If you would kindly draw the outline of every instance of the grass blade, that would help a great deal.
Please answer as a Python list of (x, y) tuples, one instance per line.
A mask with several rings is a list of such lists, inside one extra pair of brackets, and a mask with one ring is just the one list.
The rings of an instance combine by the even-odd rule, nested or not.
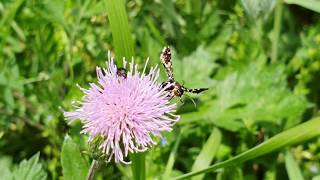
[[(197, 171), (206, 168), (210, 165), (216, 154), (220, 145), (222, 136), (220, 131), (218, 128), (214, 128), (210, 136), (205, 144), (202, 149), (200, 153), (197, 157), (192, 167), (192, 171)], [(194, 180), (197, 180), (202, 179), (204, 175), (200, 175), (196, 177), (191, 178)]]
[(125, 9), (125, 5), (123, 0), (105, 0), (104, 3), (106, 7), (109, 20), (112, 32), (113, 39), (113, 43), (115, 48), (116, 57), (119, 58), (126, 57), (127, 59), (131, 58), (134, 54), (133, 41), (131, 36), (129, 27), (127, 14)]
[(144, 180), (146, 179), (145, 170), (145, 153), (134, 153), (136, 154), (132, 154), (131, 153), (130, 158), (132, 162), (132, 166), (131, 164), (133, 178), (131, 179), (136, 180)]
[[(125, 1), (121, 0), (104, 0), (104, 4), (106, 8), (111, 28), (115, 50), (116, 56), (118, 59), (122, 59), (124, 56), (127, 59), (131, 58), (134, 54), (133, 41), (130, 32), (127, 15), (125, 7)], [(132, 175), (134, 180), (144, 180), (146, 176), (145, 173), (145, 153), (137, 153), (129, 155), (132, 162), (131, 168), (132, 170)]]
[(277, 0), (275, 10), (274, 24), (273, 33), (272, 49), (271, 54), (271, 62), (273, 63), (277, 62), (278, 55), (279, 39), (280, 34), (281, 30), (281, 25), (282, 13), (283, 5), (282, 0)]
[(288, 4), (293, 4), (298, 5), (311, 10), (316, 12), (320, 13), (320, 1), (316, 0), (285, 0), (284, 2)]
[(180, 179), (190, 178), (190, 177), (208, 172), (216, 170), (220, 168), (229, 167), (255, 158), (269, 153), (289, 145), (303, 142), (312, 138), (320, 135), (319, 127), (320, 125), (320, 118), (318, 117), (285, 131), (273, 137), (261, 144), (230, 159), (213, 165), (205, 169), (200, 170), (195, 172), (191, 172), (178, 177), (174, 178), (175, 180)]
[(170, 153), (168, 161), (166, 167), (163, 177), (164, 180), (169, 179), (170, 175), (172, 171), (173, 166), (175, 161), (176, 153), (180, 143), (181, 138), (181, 134), (180, 132), (175, 143), (171, 152)]
[(14, 18), (17, 14), (18, 9), (23, 5), (24, 0), (16, 0), (18, 1), (14, 1), (11, 6), (7, 9), (6, 10), (2, 16), (0, 23), (0, 29), (4, 29), (6, 24), (6, 23), (10, 23), (12, 22)]
[(290, 152), (291, 151), (287, 151), (285, 157), (285, 163), (287, 172), (290, 180), (304, 180), (304, 179), (302, 175), (301, 171), (298, 165), (293, 156)]

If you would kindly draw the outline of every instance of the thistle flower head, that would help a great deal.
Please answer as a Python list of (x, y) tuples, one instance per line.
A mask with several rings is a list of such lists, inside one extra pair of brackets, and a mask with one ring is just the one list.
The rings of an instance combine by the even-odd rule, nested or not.
[[(76, 108), (74, 112), (65, 112), (64, 115), (70, 121), (80, 119), (83, 124), (83, 128), (82, 133), (89, 134), (89, 141), (93, 141), (95, 137), (100, 136), (104, 139), (98, 148), (107, 155), (107, 161), (110, 162), (113, 158), (115, 162), (130, 163), (123, 160), (129, 153), (143, 152), (156, 143), (153, 139), (156, 136), (161, 136), (161, 131), (171, 131), (171, 127), (179, 120), (179, 116), (173, 114), (176, 108), (176, 104), (170, 104), (168, 94), (157, 81), (159, 74), (159, 70), (157, 67), (151, 68), (148, 74), (145, 74), (147, 62), (141, 74), (138, 70), (138, 66), (133, 60), (128, 64), (129, 68), (126, 76), (120, 76), (123, 71), (119, 73), (118, 69), (114, 63), (113, 58), (109, 57), (106, 70), (99, 67), (96, 68), (98, 83), (90, 83), (90, 89), (80, 88), (84, 93), (84, 98), (80, 106)], [(128, 66), (125, 58), (123, 61), (123, 67)]]

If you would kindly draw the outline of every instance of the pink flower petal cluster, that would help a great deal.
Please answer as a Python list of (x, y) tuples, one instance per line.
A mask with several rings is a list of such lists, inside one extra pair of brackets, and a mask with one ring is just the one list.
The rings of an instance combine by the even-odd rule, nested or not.
[(159, 75), (159, 70), (157, 67), (151, 68), (147, 75), (146, 72), (147, 62), (141, 74), (138, 70), (138, 65), (134, 63), (133, 59), (129, 64), (123, 59), (123, 67), (129, 66), (127, 77), (117, 75), (117, 68), (112, 58), (109, 57), (106, 70), (99, 67), (96, 68), (98, 83), (90, 83), (90, 89), (81, 89), (84, 93), (84, 99), (79, 107), (76, 107), (75, 111), (63, 113), (70, 122), (79, 118), (84, 125), (82, 132), (89, 135), (89, 141), (91, 141), (97, 136), (101, 136), (104, 140), (99, 147), (101, 151), (107, 155), (107, 161), (115, 160), (115, 162), (130, 163), (125, 161), (125, 157), (130, 153), (143, 152), (156, 143), (153, 138), (157, 136), (161, 136), (160, 132), (167, 131), (171, 131), (174, 124), (178, 121), (180, 117), (174, 114), (176, 108), (176, 104), (171, 104), (169, 94), (161, 88), (161, 84), (157, 82)]

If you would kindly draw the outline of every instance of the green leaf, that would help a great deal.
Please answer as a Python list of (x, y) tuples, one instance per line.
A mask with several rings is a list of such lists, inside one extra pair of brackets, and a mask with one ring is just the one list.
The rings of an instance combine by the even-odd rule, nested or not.
[(320, 13), (320, 1), (318, 0), (284, 0), (285, 3), (289, 4), (293, 4), (298, 5), (311, 10), (316, 12)]
[(4, 99), (8, 106), (8, 107), (13, 108), (14, 108), (15, 103), (14, 98), (12, 93), (12, 89), (8, 87), (7, 86), (4, 90)]
[(164, 28), (166, 33), (173, 37), (176, 36), (176, 29), (174, 29), (178, 26), (182, 26), (186, 23), (182, 17), (176, 10), (175, 6), (175, 2), (170, 0), (161, 0), (161, 4), (160, 2), (158, 9), (160, 9), (154, 13), (160, 12), (159, 13), (159, 15), (163, 21), (163, 28)]
[(64, 3), (66, 2), (59, 0), (45, 0), (41, 2), (43, 4), (41, 4), (42, 6), (41, 13), (43, 13), (43, 17), (53, 22), (56, 22), (63, 25), (65, 24), (64, 19)]
[(313, 180), (320, 180), (320, 176), (316, 176), (311, 179)]
[(130, 158), (132, 162), (131, 169), (132, 167), (133, 180), (145, 180), (146, 175), (145, 172), (145, 153), (135, 153), (130, 155)]
[(134, 50), (132, 38), (130, 32), (128, 21), (128, 19), (123, 0), (104, 0), (112, 32), (113, 40), (114, 48), (115, 46), (116, 57), (122, 60), (123, 57), (127, 57), (125, 58), (130, 59), (134, 54)]
[(241, 4), (242, 4), (246, 12), (249, 16), (251, 18), (254, 20), (260, 17), (267, 17), (269, 14), (273, 9), (275, 5), (275, 1), (277, 0), (258, 0), (260, 1), (254, 0), (241, 0)]
[(277, 62), (278, 57), (279, 39), (280, 34), (281, 30), (281, 26), (282, 14), (283, 4), (282, 0), (277, 0), (276, 5), (274, 16), (273, 34), (272, 44), (271, 55), (271, 62), (273, 63)]
[(256, 158), (290, 145), (304, 142), (312, 138), (319, 136), (320, 134), (319, 128), (320, 124), (320, 118), (317, 117), (288, 130), (285, 131), (273, 137), (257, 146), (246, 151), (230, 159), (213, 165), (209, 167), (195, 172), (191, 172), (178, 177), (174, 178), (176, 180), (189, 178), (193, 176), (216, 170), (221, 168), (225, 168), (239, 164)]
[(290, 180), (304, 180), (304, 178), (303, 177), (300, 169), (292, 154), (291, 155), (290, 151), (287, 151), (285, 157), (285, 163), (288, 175)]
[(81, 155), (80, 150), (78, 146), (72, 139), (70, 136), (66, 135), (66, 136), (63, 143), (61, 155), (61, 161), (63, 172), (63, 176), (65, 180), (85, 180), (89, 169), (89, 165), (88, 164), (83, 158)]
[[(160, 44), (164, 46), (166, 45), (165, 41), (161, 34), (161, 32), (157, 28), (151, 17), (146, 17), (145, 20), (147, 25), (149, 29), (151, 34), (157, 39), (157, 42), (158, 40)], [(151, 38), (147, 39), (150, 40), (150, 39)]]
[[(218, 128), (214, 128), (206, 143), (204, 145), (200, 153), (197, 157), (192, 167), (192, 171), (197, 171), (206, 168), (210, 165), (214, 158), (220, 146), (222, 135), (219, 129)], [(200, 175), (196, 177), (191, 178), (193, 179), (192, 180), (202, 180), (204, 175)]]
[(202, 39), (212, 39), (209, 37), (211, 37), (220, 29), (216, 28), (221, 24), (221, 19), (217, 11), (213, 11), (208, 18), (208, 20), (204, 22), (199, 33), (199, 35), (201, 38)]
[(1, 157), (0, 160), (0, 168), (1, 166), (0, 170), (1, 178), (5, 179), (6, 180), (11, 180), (13, 179), (13, 175), (11, 171), (10, 172), (11, 159), (9, 157), (3, 156), (5, 157)]
[[(208, 51), (206, 50), (201, 46), (200, 46), (192, 54), (188, 56), (183, 58), (182, 61), (173, 61), (173, 65), (175, 70), (175, 78), (182, 83), (185, 83), (182, 81), (186, 80), (185, 85), (187, 87), (194, 88), (201, 87), (205, 87), (212, 83), (210, 76), (214, 69), (216, 69), (218, 66), (214, 61)], [(175, 59), (175, 53), (173, 55)]]
[(13, 179), (16, 180), (43, 180), (47, 179), (47, 175), (45, 171), (42, 169), (42, 165), (39, 162), (39, 157), (40, 153), (38, 153), (36, 154), (28, 160), (24, 160), (20, 163), (18, 167), (14, 169), (13, 174)]
[(0, 29), (6, 29), (3, 27), (7, 24), (5, 23), (11, 23), (17, 14), (17, 12), (22, 5), (23, 5), (24, 1), (25, 0), (17, 0), (10, 4), (10, 7), (7, 7), (5, 12), (1, 19), (0, 24)]
[(215, 179), (220, 180), (243, 180), (243, 174), (241, 168), (237, 167), (233, 167), (231, 168), (226, 168), (221, 171), (223, 172), (219, 172), (217, 175), (217, 178)]
[(166, 167), (163, 177), (163, 179), (169, 179), (170, 176), (173, 168), (174, 163), (176, 158), (176, 154), (181, 140), (181, 132), (180, 132), (177, 137), (177, 139), (176, 139), (173, 147), (170, 153), (168, 161)]
[[(298, 123), (298, 117), (302, 115), (302, 114), (309, 104), (304, 96), (295, 95), (287, 88), (286, 79), (283, 66), (269, 66), (261, 68), (252, 63), (251, 65), (229, 75), (223, 80), (218, 82), (207, 92), (200, 97), (205, 99), (202, 101), (207, 103), (200, 107), (198, 112), (194, 112), (182, 114), (182, 122), (193, 122), (200, 119), (209, 120), (215, 124), (231, 131), (236, 131), (242, 128), (252, 126), (258, 122), (267, 122), (279, 124), (285, 119), (288, 127)], [(215, 100), (210, 99), (215, 98)]]

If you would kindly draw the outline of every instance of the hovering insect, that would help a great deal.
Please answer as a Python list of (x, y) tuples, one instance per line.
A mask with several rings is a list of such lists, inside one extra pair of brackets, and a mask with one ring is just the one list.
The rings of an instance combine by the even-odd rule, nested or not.
[(168, 75), (168, 80), (162, 83), (161, 87), (163, 88), (167, 88), (164, 90), (170, 92), (170, 96), (173, 98), (175, 96), (181, 97), (184, 93), (185, 92), (194, 93), (198, 94), (204, 91), (208, 90), (208, 88), (204, 88), (190, 89), (185, 87), (179, 83), (180, 82), (175, 81), (173, 73), (173, 68), (171, 60), (171, 51), (169, 47), (164, 47), (164, 49), (162, 51), (160, 58), (163, 65), (166, 71), (167, 77)]

